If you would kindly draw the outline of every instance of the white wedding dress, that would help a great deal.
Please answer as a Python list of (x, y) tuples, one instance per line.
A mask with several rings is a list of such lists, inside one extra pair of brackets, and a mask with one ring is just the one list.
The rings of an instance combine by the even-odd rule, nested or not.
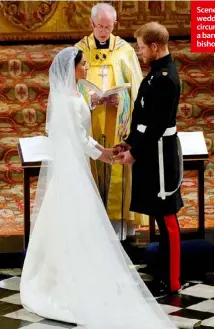
[(96, 142), (88, 136), (91, 116), (83, 97), (69, 96), (65, 93), (71, 93), (70, 87), (65, 91), (66, 84), (64, 75), (61, 80), (62, 68), (56, 71), (57, 59), (62, 66), (62, 59), (67, 66), (65, 55), (73, 53), (75, 47), (70, 47), (61, 52), (51, 68), (50, 81), (55, 80), (51, 85), (51, 114), (49, 118), (49, 137), (52, 148), (53, 162), (43, 162), (38, 185), (33, 217), (33, 228), (30, 239), (22, 274), (20, 289), (22, 304), (26, 309), (43, 317), (75, 324), (84, 329), (171, 329), (176, 328), (153, 297), (149, 291), (121, 246), (107, 215), (98, 191), (92, 176), (86, 154), (96, 159), (100, 154), (95, 146)]
[(93, 138), (89, 136), (91, 125), (91, 115), (90, 110), (82, 94), (79, 94), (79, 97), (76, 97), (75, 102), (75, 106), (73, 101), (71, 107), (76, 110), (76, 112), (79, 116), (79, 118), (80, 124), (75, 126), (77, 136), (79, 136), (80, 142), (82, 144), (84, 153), (88, 157), (90, 157), (95, 160), (98, 159), (102, 152), (97, 149), (96, 146), (99, 143), (93, 139)]

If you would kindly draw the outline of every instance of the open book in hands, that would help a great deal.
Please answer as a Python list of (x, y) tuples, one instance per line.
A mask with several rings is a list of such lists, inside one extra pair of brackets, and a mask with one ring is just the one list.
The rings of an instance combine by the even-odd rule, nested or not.
[(88, 88), (95, 92), (99, 97), (100, 98), (108, 97), (108, 96), (121, 92), (123, 90), (131, 87), (131, 84), (129, 83), (125, 83), (121, 85), (113, 87), (104, 91), (102, 90), (97, 86), (93, 83), (89, 81), (84, 79), (80, 79), (79, 82), (86, 86)]

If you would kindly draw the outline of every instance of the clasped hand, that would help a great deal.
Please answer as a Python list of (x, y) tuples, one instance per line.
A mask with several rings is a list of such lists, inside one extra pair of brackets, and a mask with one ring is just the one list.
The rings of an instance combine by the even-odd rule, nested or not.
[(112, 156), (113, 160), (112, 163), (127, 164), (132, 165), (134, 162), (135, 161), (130, 152), (130, 147), (128, 144), (124, 143), (119, 143), (121, 144), (116, 145), (112, 148), (108, 149), (105, 149), (106, 156), (107, 155)]
[(132, 148), (126, 143), (121, 143), (115, 146), (114, 145), (114, 150), (116, 150), (115, 161), (118, 163), (123, 164), (127, 164), (132, 165), (134, 162), (135, 161), (130, 152), (130, 148)]

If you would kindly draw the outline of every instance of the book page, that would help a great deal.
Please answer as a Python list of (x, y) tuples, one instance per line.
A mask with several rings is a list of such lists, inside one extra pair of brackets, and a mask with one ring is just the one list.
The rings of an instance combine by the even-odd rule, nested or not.
[(49, 139), (45, 136), (35, 136), (37, 137), (20, 138), (19, 141), (22, 152), (22, 154), (24, 162), (39, 162), (45, 160), (51, 160), (51, 150), (49, 142)]
[(118, 93), (127, 88), (130, 88), (131, 86), (131, 84), (129, 83), (125, 83), (125, 84), (113, 87), (107, 90), (103, 93), (105, 97), (106, 96), (112, 95)]
[(93, 83), (89, 81), (84, 79), (80, 79), (79, 82), (80, 83), (81, 83), (87, 87), (88, 88), (92, 90), (101, 98), (103, 97), (103, 93), (102, 90)]
[(207, 147), (205, 141), (203, 132), (199, 131), (197, 132), (178, 132), (178, 136), (180, 140), (181, 144), (182, 150), (183, 155), (198, 155), (208, 154)]
[(130, 88), (131, 86), (131, 84), (130, 83), (126, 83), (118, 86), (110, 87), (112, 88), (105, 90), (107, 91), (103, 91), (97, 86), (93, 83), (89, 81), (84, 79), (80, 79), (79, 82), (83, 84), (87, 87), (95, 92), (100, 98), (105, 97), (118, 93), (126, 88)]

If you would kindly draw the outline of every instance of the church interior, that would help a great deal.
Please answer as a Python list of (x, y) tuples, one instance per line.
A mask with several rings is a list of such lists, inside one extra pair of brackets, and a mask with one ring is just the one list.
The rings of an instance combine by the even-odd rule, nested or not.
[[(49, 91), (48, 71), (54, 57), (63, 48), (73, 45), (85, 36), (92, 33), (89, 19), (92, 6), (100, 1), (0, 1), (0, 329), (38, 329), (71, 328), (68, 324), (51, 321), (29, 313), (22, 307), (19, 295), (19, 285), (25, 249), (25, 236), (26, 230), (24, 217), (28, 210), (24, 204), (24, 188), (29, 189), (30, 196), (25, 199), (31, 211), (37, 184), (37, 174), (32, 174), (29, 180), (29, 186), (24, 184), (24, 171), (18, 148), (19, 138), (45, 135), (46, 108)], [(214, 53), (191, 53), (191, 39), (190, 30), (191, 24), (190, 1), (159, 1), (148, 0), (144, 1), (109, 1), (117, 10), (118, 22), (113, 33), (128, 41), (135, 50), (145, 77), (150, 68), (143, 64), (133, 34), (138, 27), (149, 21), (157, 21), (165, 25), (170, 34), (169, 48), (179, 72), (181, 87), (181, 95), (177, 118), (178, 132), (203, 132), (208, 155), (200, 158), (192, 157), (184, 162), (184, 176), (181, 190), (185, 206), (180, 211), (178, 216), (182, 237), (182, 265), (185, 289), (177, 296), (163, 297), (158, 300), (166, 312), (180, 319), (181, 328), (193, 328), (210, 329), (214, 328), (214, 284), (213, 280), (214, 216)], [(155, 250), (159, 236), (158, 228), (152, 220), (137, 228), (136, 234), (128, 249), (144, 281), (150, 287)]]

